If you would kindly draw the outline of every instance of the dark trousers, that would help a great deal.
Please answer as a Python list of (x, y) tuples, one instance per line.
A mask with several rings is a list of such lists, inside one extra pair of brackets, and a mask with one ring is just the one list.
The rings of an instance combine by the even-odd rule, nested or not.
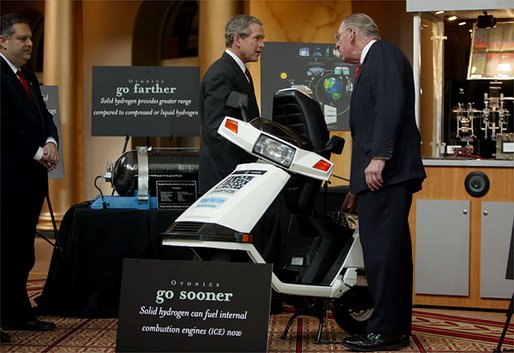
[(13, 188), (9, 189), (2, 187), (1, 214), (1, 231), (0, 235), (1, 241), (1, 324), (6, 325), (33, 319), (34, 315), (26, 288), (29, 273), (35, 262), (35, 253), (34, 244), (36, 227), (45, 196), (41, 191), (43, 187), (28, 187), (26, 191), (20, 191)]
[(374, 192), (367, 192), (358, 195), (359, 229), (370, 296), (374, 305), (374, 311), (369, 320), (367, 330), (368, 332), (389, 334), (410, 334), (412, 321), (412, 296), (413, 274), (411, 239), (408, 221), (408, 217), (412, 201), (412, 188), (409, 182), (405, 182), (382, 188)]

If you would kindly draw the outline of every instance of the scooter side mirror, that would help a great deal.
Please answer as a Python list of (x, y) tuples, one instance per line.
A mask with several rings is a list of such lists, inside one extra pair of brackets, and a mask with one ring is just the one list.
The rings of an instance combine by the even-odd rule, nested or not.
[(226, 106), (231, 108), (240, 109), (241, 113), (242, 120), (246, 122), (248, 121), (246, 110), (248, 106), (248, 95), (245, 94), (237, 91), (231, 91), (228, 98), (226, 102)]
[(345, 142), (344, 138), (343, 138), (339, 136), (332, 136), (325, 146), (325, 151), (335, 154), (341, 154), (343, 150)]

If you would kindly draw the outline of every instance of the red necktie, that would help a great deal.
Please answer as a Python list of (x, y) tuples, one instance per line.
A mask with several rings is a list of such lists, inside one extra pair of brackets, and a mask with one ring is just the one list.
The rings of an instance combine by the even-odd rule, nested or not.
[(359, 64), (356, 70), (354, 76), (354, 78), (356, 81), (359, 74), (362, 64), (363, 63), (359, 63)]
[(21, 70), (18, 70), (17, 73), (18, 78), (19, 76), (20, 81), (24, 88), (26, 92), (29, 97), (30, 99), (31, 97), (31, 96), (28, 85), (27, 81), (25, 77), (25, 76)]
[(249, 68), (246, 68), (245, 73), (247, 77), (252, 88), (253, 91), (254, 89), (253, 80), (249, 70), (247, 69)]

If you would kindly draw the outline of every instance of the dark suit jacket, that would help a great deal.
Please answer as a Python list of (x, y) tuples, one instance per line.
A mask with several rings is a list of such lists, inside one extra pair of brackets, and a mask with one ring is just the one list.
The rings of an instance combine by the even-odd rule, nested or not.
[(48, 172), (41, 164), (33, 159), (39, 147), (44, 145), (48, 137), (52, 137), (58, 142), (57, 128), (53, 121), (53, 116), (48, 112), (42, 96), (36, 76), (27, 70), (22, 70), (28, 82), (32, 98), (28, 97), (20, 81), (4, 59), (0, 56), (1, 60), (1, 162), (2, 194), (13, 188), (21, 193), (24, 189), (27, 194), (35, 191), (39, 194), (47, 191)]
[(252, 162), (256, 159), (219, 135), (217, 130), (225, 116), (229, 116), (242, 119), (240, 110), (226, 107), (225, 103), (231, 91), (238, 91), (248, 95), (248, 104), (247, 115), (249, 120), (260, 115), (255, 94), (245, 75), (235, 61), (227, 53), (223, 53), (222, 57), (212, 64), (203, 77), (200, 90), (200, 100), (201, 104), (200, 111), (201, 131), (199, 177), (199, 193), (203, 194), (235, 169), (238, 164)]
[(350, 124), (353, 142), (350, 186), (352, 193), (357, 194), (368, 189), (365, 180), (364, 171), (373, 157), (389, 157), (382, 175), (386, 186), (410, 180), (420, 180), (426, 177), (420, 155), (420, 135), (415, 122), (414, 98), (414, 85), (412, 68), (408, 60), (398, 47), (391, 43), (380, 39), (372, 45), (364, 60), (351, 97)]

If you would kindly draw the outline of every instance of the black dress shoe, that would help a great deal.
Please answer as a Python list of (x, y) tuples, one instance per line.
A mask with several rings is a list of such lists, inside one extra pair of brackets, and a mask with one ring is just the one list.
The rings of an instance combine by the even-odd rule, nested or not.
[(2, 343), (6, 343), (10, 342), (10, 335), (6, 332), (5, 332), (2, 330), (0, 331), (1, 335), (1, 340), (0, 342)]
[(55, 329), (56, 325), (52, 322), (41, 321), (36, 318), (28, 321), (10, 323), (6, 324), (2, 323), (2, 328), (6, 328), (4, 329), (8, 330), (35, 331), (51, 331)]
[(374, 333), (369, 333), (365, 335), (359, 335), (345, 338), (342, 343), (347, 347), (355, 351), (363, 352), (382, 351), (387, 351), (400, 349), (402, 347), (407, 347), (410, 343), (409, 336), (405, 335), (386, 334)]

